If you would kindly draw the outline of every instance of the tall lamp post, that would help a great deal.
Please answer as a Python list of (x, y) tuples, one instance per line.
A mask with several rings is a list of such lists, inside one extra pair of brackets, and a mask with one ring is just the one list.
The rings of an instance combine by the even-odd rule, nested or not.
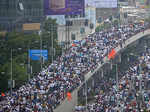
[[(116, 80), (117, 92), (117, 94), (119, 89), (119, 85), (118, 72), (118, 65), (116, 64), (112, 64), (112, 63), (110, 64), (115, 65), (116, 71)], [(117, 110), (118, 108), (118, 96), (117, 98)]]
[[(13, 53), (14, 51), (21, 51), (22, 50), (22, 48), (15, 49), (11, 48), (11, 52), (10, 52), (10, 80), (8, 81), (8, 85), (10, 89), (10, 92), (12, 96), (12, 90), (15, 87), (15, 80), (13, 80)], [(20, 66), (24, 66), (24, 64), (25, 62), (19, 64)], [(31, 66), (32, 67), (32, 66)], [(32, 68), (31, 69), (32, 69)]]
[(51, 62), (53, 63), (54, 58), (55, 54), (54, 41), (54, 32), (52, 31), (56, 31), (54, 30), (58, 27), (53, 25), (55, 24), (49, 24), (50, 28), (49, 26), (50, 30), (48, 33), (50, 34), (51, 42), (51, 47), (50, 51), (51, 55)]
[(10, 76), (11, 74), (10, 78), (11, 82), (10, 88), (11, 90), (10, 89), (11, 92), (11, 96), (12, 94), (12, 79), (13, 81), (12, 77), (13, 73), (12, 75), (12, 60), (13, 62), (12, 53), (12, 47), (11, 50), (11, 72)]
[[(116, 87), (117, 91), (117, 94), (119, 89), (119, 85), (118, 72), (118, 65), (116, 64), (112, 64), (112, 60), (111, 62), (107, 62), (105, 63), (111, 64), (111, 70), (113, 65), (114, 65), (116, 69), (115, 72), (116, 70), (116, 85), (117, 89)], [(117, 99), (117, 110), (118, 108), (118, 97)]]
[(87, 105), (88, 101), (86, 100), (88, 100), (87, 93), (88, 95), (87, 86), (87, 81), (85, 81), (85, 87), (86, 97), (85, 95), (86, 99), (85, 97), (86, 101), (86, 112), (87, 112)]
[[(140, 101), (140, 108), (142, 107), (142, 101), (143, 101), (143, 94), (142, 94), (143, 89), (142, 89), (142, 74), (141, 73), (142, 73), (141, 62), (139, 63), (139, 81), (140, 81), (140, 87), (139, 87), (140, 98), (141, 98), (140, 100), (142, 100), (142, 101)], [(130, 59), (129, 59), (129, 55), (131, 55), (131, 56), (138, 56), (138, 55), (135, 55), (132, 53), (129, 54), (128, 56), (128, 61), (130, 61)], [(146, 51), (146, 48), (145, 48), (145, 51)], [(145, 47), (145, 46), (144, 46)], [(133, 85), (133, 84), (132, 84)], [(134, 87), (134, 86), (133, 87)]]

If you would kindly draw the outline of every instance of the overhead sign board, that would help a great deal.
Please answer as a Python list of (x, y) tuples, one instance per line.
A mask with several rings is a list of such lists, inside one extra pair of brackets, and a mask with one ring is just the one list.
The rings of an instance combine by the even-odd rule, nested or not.
[(44, 11), (45, 15), (67, 15), (76, 14), (80, 14), (84, 13), (84, 0), (44, 0)]
[(40, 30), (40, 28), (41, 24), (39, 23), (25, 23), (27, 24), (23, 24), (23, 30), (26, 31), (39, 30)]
[(44, 60), (48, 60), (48, 51), (46, 50), (29, 50), (29, 57), (33, 60), (40, 60), (42, 58)]

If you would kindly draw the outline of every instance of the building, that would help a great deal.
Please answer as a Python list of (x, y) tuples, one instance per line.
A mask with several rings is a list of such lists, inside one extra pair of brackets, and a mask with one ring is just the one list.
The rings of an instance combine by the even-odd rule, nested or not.
[(93, 30), (95, 30), (96, 26), (96, 8), (92, 6), (88, 6), (88, 4), (85, 9), (85, 19), (86, 17), (89, 21), (89, 23), (92, 27), (93, 25)]
[(96, 20), (99, 20), (101, 18), (102, 21), (107, 19), (108, 18), (113, 15), (113, 16), (117, 16), (118, 14), (119, 9), (118, 6), (118, 0), (92, 0), (87, 3), (88, 5), (96, 8), (95, 15), (96, 13)]
[(25, 1), (21, 0), (1, 0), (0, 3), (0, 30), (2, 31), (6, 30), (4, 31), (10, 31), (14, 30), (19, 31), (22, 29), (22, 24), (28, 22), (41, 22), (41, 21), (43, 17), (43, 5), (42, 0), (23, 0)]
[[(67, 16), (63, 15), (55, 15), (47, 16), (48, 19), (49, 17), (55, 19), (57, 19), (58, 27), (58, 40), (60, 43), (71, 42), (74, 40), (80, 40), (85, 37), (90, 33), (94, 32), (96, 27), (96, 8), (90, 6), (86, 6), (85, 10), (85, 14), (83, 15), (71, 15)], [(68, 24), (68, 20), (70, 23), (72, 24)]]
[(148, 17), (148, 14), (146, 10), (144, 9), (139, 8), (137, 7), (127, 6), (125, 7), (126, 6), (120, 8), (121, 19), (122, 21), (121, 20), (122, 24), (126, 24), (131, 23), (138, 21), (143, 20), (143, 19)]
[(96, 8), (96, 19), (97, 21), (100, 17), (102, 20), (105, 20), (111, 16), (117, 17), (117, 16), (119, 12), (119, 8)]
[[(80, 17), (78, 18), (65, 18), (65, 24), (60, 24), (58, 26), (58, 41), (62, 43), (71, 42), (74, 40), (80, 40), (85, 37), (91, 32), (93, 31), (91, 30), (95, 28), (90, 28), (90, 23), (88, 19), (84, 17)], [(58, 22), (60, 23), (60, 21)]]
[(128, 0), (129, 7), (130, 6), (136, 6), (136, 0)]

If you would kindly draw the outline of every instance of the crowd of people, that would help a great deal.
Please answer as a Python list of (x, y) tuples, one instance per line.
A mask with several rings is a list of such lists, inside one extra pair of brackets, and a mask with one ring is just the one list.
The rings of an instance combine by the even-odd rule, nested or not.
[[(45, 68), (38, 74), (26, 84), (22, 86), (17, 90), (16, 90), (11, 93), (5, 93), (5, 95), (4, 99), (0, 105), (0, 112), (53, 112), (53, 108), (54, 109), (63, 101), (66, 96), (67, 91), (72, 91), (81, 84), (84, 79), (84, 75), (90, 71), (95, 69), (98, 65), (98, 64), (102, 62), (104, 57), (108, 55), (108, 54), (111, 49), (123, 44), (125, 44), (125, 40), (126, 40), (132, 36), (140, 32), (145, 32), (143, 31), (149, 28), (149, 25), (147, 23), (143, 24), (139, 23), (134, 23), (136, 24), (122, 26), (118, 27), (113, 27), (103, 31), (95, 33), (87, 37), (80, 41), (74, 41), (73, 46), (72, 46), (52, 63), (47, 67)], [(107, 104), (107, 99), (106, 97), (106, 102), (101, 102), (101, 99), (100, 101), (100, 105), (101, 103), (105, 106), (102, 107), (103, 109), (107, 107), (108, 108), (111, 106)], [(115, 104), (114, 100), (110, 103), (115, 105)], [(99, 99), (103, 98), (100, 94)], [(115, 94), (109, 92), (106, 94)], [(123, 88), (123, 89), (126, 88), (126, 84)]]
[(93, 103), (88, 105), (88, 112), (141, 112), (150, 111), (150, 68), (150, 52), (144, 52), (140, 57), (138, 61), (133, 63), (133, 65), (129, 67), (129, 68), (125, 73), (120, 76), (122, 76), (119, 81), (119, 85), (118, 90), (115, 82), (116, 81), (110, 78), (107, 78), (107, 80), (101, 80), (100, 83), (99, 89), (99, 93), (96, 98), (96, 101)]

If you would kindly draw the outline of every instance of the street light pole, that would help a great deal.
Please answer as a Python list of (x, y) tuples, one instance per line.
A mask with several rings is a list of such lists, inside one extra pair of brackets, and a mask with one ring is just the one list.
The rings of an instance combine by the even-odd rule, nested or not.
[[(118, 68), (117, 64), (113, 64), (116, 66), (116, 80), (117, 92), (117, 94), (119, 89), (119, 85), (118, 74)], [(117, 98), (117, 110), (118, 108), (118, 96)]]
[(40, 37), (40, 59), (41, 71), (42, 69), (42, 63), (43, 65), (42, 60), (42, 34), (40, 33), (42, 33), (41, 29), (39, 33)]
[(117, 92), (119, 87), (118, 74), (118, 68), (117, 64), (115, 64), (116, 68), (116, 78), (117, 90)]
[[(28, 53), (28, 71), (29, 71), (31, 66), (30, 61), (30, 55)], [(30, 76), (31, 78), (30, 73), (30, 72), (28, 72), (28, 81), (30, 81)], [(30, 48), (28, 48), (28, 52), (30, 52)]]
[(87, 96), (88, 92), (87, 94), (87, 81), (85, 81), (85, 87), (86, 97), (85, 95), (86, 99), (86, 112), (87, 112), (87, 98), (88, 100)]
[(143, 98), (142, 91), (142, 77), (141, 70), (142, 72), (141, 68), (141, 64), (140, 62), (139, 67), (140, 73), (139, 71), (140, 75), (139, 73), (140, 77), (140, 95), (142, 96), (140, 96), (142, 99), (142, 101), (140, 101), (140, 110), (142, 107)]
[(53, 54), (54, 56), (53, 52), (54, 54), (53, 42), (53, 25), (51, 23), (51, 40), (52, 44), (51, 42), (52, 46), (52, 64), (53, 62)]
[(101, 75), (102, 79), (104, 77), (104, 73), (102, 68), (101, 70)]
[[(107, 62), (105, 63), (110, 63), (111, 64), (111, 68), (112, 70), (112, 65), (115, 65), (116, 69), (116, 80), (117, 92), (117, 94), (119, 89), (119, 85), (118, 72), (118, 68), (117, 64), (112, 64), (112, 60), (111, 62)], [(117, 110), (118, 108), (118, 96), (117, 98)]]
[(13, 86), (12, 81), (12, 74), (13, 76), (12, 71), (12, 60), (13, 62), (12, 53), (12, 47), (11, 49), (11, 79), (10, 77), (11, 83), (11, 97), (12, 95), (12, 84)]

